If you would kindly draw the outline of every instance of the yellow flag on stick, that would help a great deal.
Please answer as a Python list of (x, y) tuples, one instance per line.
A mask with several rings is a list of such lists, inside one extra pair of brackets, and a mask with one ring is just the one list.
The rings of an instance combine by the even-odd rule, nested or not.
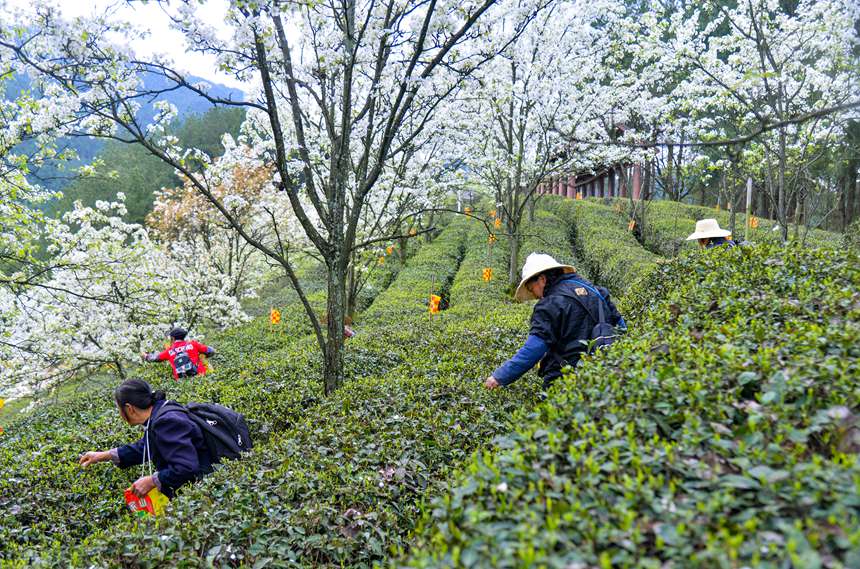
[(754, 229), (758, 228), (759, 224), (759, 219), (755, 216), (751, 216), (750, 219), (750, 228)]
[(438, 314), (440, 310), (439, 305), (441, 301), (441, 297), (431, 293), (429, 301), (429, 310), (430, 314)]
[(482, 274), (483, 280), (486, 282), (490, 282), (492, 278), (493, 274), (493, 269), (488, 267), (483, 269)]
[(281, 312), (277, 309), (276, 308), (272, 308), (270, 312), (270, 321), (272, 325), (277, 325), (281, 320)]

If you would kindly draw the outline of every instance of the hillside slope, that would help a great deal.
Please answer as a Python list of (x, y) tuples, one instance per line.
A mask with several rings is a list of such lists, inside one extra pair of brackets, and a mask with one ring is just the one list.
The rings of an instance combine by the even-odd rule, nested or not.
[(624, 298), (635, 331), (600, 356), (584, 361), (536, 411), (522, 411), (520, 427), (498, 441), (494, 450), (477, 455), (444, 494), (426, 506), (407, 565), (417, 567), (457, 566), (462, 567), (860, 567), (860, 461), (856, 458), (860, 447), (860, 264), (855, 253), (762, 245), (694, 253), (658, 267)]
[[(506, 300), (505, 282), (482, 280), (482, 270), (488, 262), (487, 235), (481, 223), (456, 221), (430, 244), (423, 247), (359, 320), (357, 337), (350, 340), (346, 363), (351, 381), (329, 399), (320, 396), (317, 348), (305, 324), (298, 323), (282, 334), (273, 334), (261, 320), (219, 338), (225, 356), (212, 375), (187, 383), (166, 385), (176, 400), (215, 400), (247, 414), (258, 447), (247, 460), (229, 464), (173, 501), (169, 516), (155, 528), (129, 519), (123, 511), (121, 492), (137, 474), (108, 467), (81, 472), (74, 460), (80, 450), (133, 439), (132, 430), (121, 427), (109, 400), (72, 402), (66, 408), (48, 410), (29, 419), (22, 431), (0, 440), (0, 468), (15, 482), (0, 482), (0, 500), (6, 507), (1, 530), (3, 558), (25, 564), (127, 564), (153, 566), (166, 562), (258, 563), (270, 558), (306, 565), (368, 565), (385, 558), (391, 548), (403, 545), (417, 518), (420, 505), (454, 467), (508, 428), (507, 420), (523, 403), (535, 400), (537, 382), (525, 382), (501, 398), (482, 390), (482, 378), (518, 345), (529, 309)], [(569, 250), (563, 224), (553, 218), (542, 218), (541, 233)], [(431, 318), (426, 311), (427, 296), (432, 286), (449, 300), (449, 309)], [(500, 240), (490, 262), (498, 274), (504, 274), (505, 247)], [(87, 504), (87, 516), (70, 515), (68, 501)], [(43, 500), (35, 505), (23, 497), (38, 492)], [(164, 386), (154, 369), (148, 377)]]

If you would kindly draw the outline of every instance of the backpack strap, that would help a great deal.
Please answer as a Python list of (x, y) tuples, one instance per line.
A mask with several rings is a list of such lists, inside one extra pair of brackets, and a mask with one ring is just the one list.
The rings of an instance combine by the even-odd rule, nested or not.
[(598, 318), (595, 318), (593, 314), (589, 309), (582, 299), (581, 299), (576, 295), (567, 294), (563, 292), (559, 292), (558, 295), (567, 298), (575, 300), (596, 323), (605, 323), (605, 316), (603, 308), (603, 303), (598, 302)]
[(188, 409), (184, 406), (177, 402), (168, 400), (166, 400), (162, 405), (158, 411), (158, 413), (151, 417), (149, 422), (150, 426), (154, 426), (158, 419), (160, 419), (162, 415), (165, 411), (172, 410), (181, 411), (189, 415)]
[(604, 299), (604, 302), (598, 302), (599, 322), (599, 324), (605, 324), (606, 322), (604, 309), (603, 305), (605, 301)]
[[(602, 314), (602, 304), (605, 303), (608, 308), (608, 302), (604, 296), (595, 288), (583, 282), (573, 279), (568, 279), (568, 281), (573, 283), (578, 284), (589, 290), (598, 296), (604, 303), (599, 303), (599, 305)], [(605, 319), (601, 315), (601, 323), (605, 322)]]

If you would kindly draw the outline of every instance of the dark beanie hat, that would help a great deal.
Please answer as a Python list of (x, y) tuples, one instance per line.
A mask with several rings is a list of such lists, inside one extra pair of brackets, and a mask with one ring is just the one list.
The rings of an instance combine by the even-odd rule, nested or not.
[(167, 333), (170, 337), (176, 340), (183, 340), (187, 335), (187, 331), (180, 327), (174, 327)]

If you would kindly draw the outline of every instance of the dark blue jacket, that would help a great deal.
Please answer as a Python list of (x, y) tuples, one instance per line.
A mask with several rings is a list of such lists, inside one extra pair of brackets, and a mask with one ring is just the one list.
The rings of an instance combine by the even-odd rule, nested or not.
[[(150, 455), (157, 472), (157, 476), (161, 491), (169, 498), (173, 498), (177, 489), (184, 484), (198, 479), (212, 471), (211, 458), (200, 428), (187, 415), (185, 411), (171, 406), (160, 412), (166, 401), (156, 401), (148, 423)], [(117, 448), (119, 466), (125, 468), (142, 464), (145, 458), (146, 434), (138, 442)]]
[(563, 365), (576, 365), (581, 355), (587, 351), (591, 332), (599, 318), (598, 302), (603, 303), (605, 320), (610, 324), (623, 329), (626, 325), (605, 288), (595, 286), (578, 275), (572, 274), (564, 276), (544, 291), (544, 297), (537, 302), (532, 315), (530, 332), (525, 345), (509, 360), (492, 374), (501, 385), (509, 385), (540, 361), (538, 373), (544, 380), (545, 388), (560, 375)]

